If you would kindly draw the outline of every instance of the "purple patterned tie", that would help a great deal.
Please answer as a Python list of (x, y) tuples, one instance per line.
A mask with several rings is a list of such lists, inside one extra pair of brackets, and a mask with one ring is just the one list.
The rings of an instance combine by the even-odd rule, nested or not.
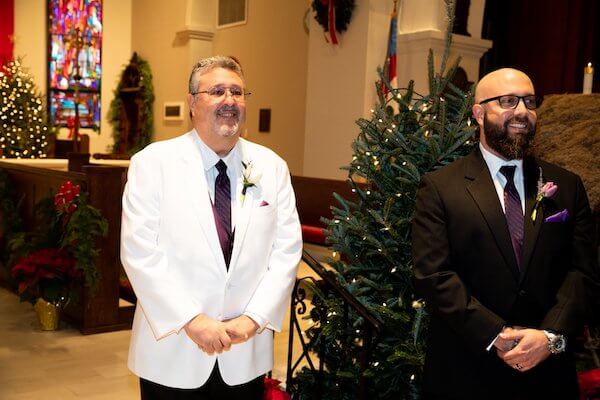
[(227, 165), (220, 159), (219, 161), (215, 166), (219, 172), (215, 182), (215, 194), (214, 211), (216, 211), (215, 219), (217, 223), (217, 230), (221, 247), (224, 255), (226, 266), (229, 267), (232, 251), (231, 210), (230, 181), (226, 173)]
[(504, 196), (505, 214), (512, 241), (513, 248), (519, 269), (521, 269), (523, 240), (524, 236), (524, 219), (520, 197), (513, 181), (516, 166), (502, 166), (499, 171), (506, 177), (507, 182), (504, 188)]

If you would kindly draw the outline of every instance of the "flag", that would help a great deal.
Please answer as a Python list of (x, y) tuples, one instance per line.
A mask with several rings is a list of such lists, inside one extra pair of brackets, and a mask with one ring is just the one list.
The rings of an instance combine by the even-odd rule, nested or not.
[[(388, 41), (388, 45), (383, 70), (384, 76), (389, 82), (392, 87), (397, 87), (397, 19), (398, 15), (397, 10), (397, 1), (395, 0), (394, 3), (394, 8), (392, 12), (391, 17)], [(384, 95), (388, 93), (388, 89), (382, 81), (382, 87)]]

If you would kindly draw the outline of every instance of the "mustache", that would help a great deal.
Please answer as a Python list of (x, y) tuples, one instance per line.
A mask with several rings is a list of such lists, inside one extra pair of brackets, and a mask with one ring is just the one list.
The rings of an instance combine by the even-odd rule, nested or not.
[(240, 111), (238, 107), (235, 105), (223, 105), (223, 106), (217, 109), (216, 112), (217, 114), (225, 112), (232, 112), (237, 116), (239, 116)]
[(504, 126), (505, 130), (511, 123), (520, 123), (525, 124), (528, 128), (531, 124), (528, 118), (524, 117), (517, 117), (515, 116), (510, 119), (506, 121), (505, 120)]

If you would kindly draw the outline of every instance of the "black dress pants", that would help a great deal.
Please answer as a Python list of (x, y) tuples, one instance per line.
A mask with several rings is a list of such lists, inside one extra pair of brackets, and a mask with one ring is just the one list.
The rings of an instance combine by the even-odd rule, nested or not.
[(218, 363), (216, 363), (210, 377), (204, 385), (195, 389), (185, 389), (173, 388), (165, 386), (140, 378), (141, 400), (262, 400), (264, 393), (264, 374), (249, 382), (240, 385), (230, 386), (225, 383), (222, 378), (218, 367)]

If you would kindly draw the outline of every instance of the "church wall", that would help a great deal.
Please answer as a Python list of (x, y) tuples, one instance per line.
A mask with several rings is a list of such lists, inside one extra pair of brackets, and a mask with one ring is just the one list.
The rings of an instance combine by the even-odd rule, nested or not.
[(40, 90), (45, 94), (47, 81), (47, 69), (46, 48), (47, 44), (46, 15), (46, 0), (20, 0), (14, 2), (14, 37), (14, 57), (23, 57), (23, 64), (29, 71), (33, 77), (34, 81)]
[[(352, 156), (351, 143), (358, 135), (359, 129), (355, 122), (358, 118), (363, 117), (372, 104), (372, 97), (375, 91), (376, 67), (384, 61), (390, 10), (386, 12), (370, 6), (378, 0), (358, 0), (351, 21), (346, 32), (338, 36), (339, 44), (335, 46), (326, 42), (322, 27), (315, 20), (311, 18), (310, 32), (306, 112), (306, 128), (304, 164), (304, 176), (332, 179), (345, 179), (347, 172), (339, 169), (344, 165), (348, 165)], [(370, 22), (372, 14), (383, 14), (385, 22), (378, 27), (377, 49), (371, 49), (373, 36), (370, 31)], [(372, 57), (369, 61), (366, 54)]]
[(100, 135), (90, 132), (90, 152), (107, 152), (113, 144), (112, 133), (112, 128), (108, 123), (107, 116), (110, 104), (113, 98), (113, 92), (118, 84), (122, 70), (132, 55), (131, 36), (132, 28), (131, 24), (132, 14), (132, 0), (104, 0), (104, 17), (103, 21), (104, 27), (103, 47), (102, 52), (103, 76), (101, 86), (101, 103), (102, 117)]
[(188, 43), (177, 39), (176, 32), (184, 27), (186, 16), (186, 0), (133, 0), (132, 17), (131, 48), (149, 62), (152, 72), (155, 95), (154, 112), (154, 141), (163, 140), (177, 136), (187, 131), (191, 128), (186, 108), (184, 121), (164, 121), (162, 115), (164, 102), (186, 102), (187, 84), (191, 67), (188, 55)]
[[(270, 147), (286, 160), (293, 174), (299, 175), (303, 173), (305, 112), (308, 46), (308, 35), (304, 29), (304, 16), (308, 6), (307, 1), (256, 0), (249, 1), (247, 24), (216, 30), (214, 40), (214, 54), (234, 55), (239, 58), (245, 73), (248, 88), (253, 92), (247, 104), (247, 122), (246, 127), (248, 139)], [(259, 112), (261, 108), (271, 108), (271, 128), (269, 133), (259, 133)]]

